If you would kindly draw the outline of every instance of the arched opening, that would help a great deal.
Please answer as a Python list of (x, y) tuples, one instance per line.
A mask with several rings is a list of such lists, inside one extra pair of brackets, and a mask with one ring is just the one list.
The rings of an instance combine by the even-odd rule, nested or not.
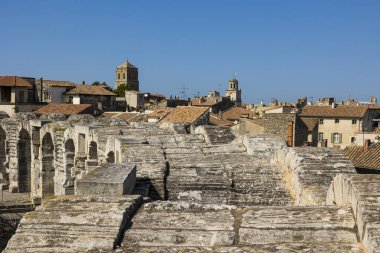
[(90, 142), (89, 151), (89, 159), (93, 160), (97, 160), (98, 159), (97, 148), (97, 143), (93, 141)]
[(114, 152), (110, 151), (107, 156), (107, 160), (106, 158), (107, 163), (115, 163), (115, 157)]
[(68, 139), (65, 144), (65, 169), (67, 184), (66, 190), (66, 194), (71, 195), (69, 194), (74, 194), (74, 185), (71, 181), (70, 183), (71, 175), (71, 170), (74, 166), (75, 151), (75, 147), (74, 142), (72, 139)]
[(19, 139), (17, 147), (17, 153), (18, 163), (19, 183), (19, 192), (30, 192), (31, 190), (31, 139), (29, 133), (24, 129), (22, 129), (19, 134)]
[(53, 196), (54, 194), (54, 177), (55, 171), (53, 161), (54, 163), (54, 147), (52, 138), (50, 133), (47, 133), (43, 138), (41, 147), (42, 153), (42, 197), (45, 198), (49, 196)]

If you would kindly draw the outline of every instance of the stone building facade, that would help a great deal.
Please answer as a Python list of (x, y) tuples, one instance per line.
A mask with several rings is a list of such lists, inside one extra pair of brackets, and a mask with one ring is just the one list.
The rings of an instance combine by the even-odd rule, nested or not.
[(125, 61), (125, 62), (118, 66), (116, 69), (115, 88), (120, 87), (118, 86), (125, 83), (128, 88), (129, 89), (135, 91), (139, 91), (139, 86), (138, 69), (137, 67), (127, 61)]
[(239, 89), (239, 85), (238, 81), (234, 76), (229, 82), (228, 88), (226, 90), (225, 96), (230, 98), (230, 99), (236, 106), (240, 106), (242, 101), (241, 98), (241, 89)]

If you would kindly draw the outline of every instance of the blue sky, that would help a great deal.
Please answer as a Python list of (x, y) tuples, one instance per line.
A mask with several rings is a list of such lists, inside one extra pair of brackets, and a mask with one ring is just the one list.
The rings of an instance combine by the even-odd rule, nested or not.
[(193, 96), (199, 92), (205, 95), (213, 88), (223, 92), (235, 71), (246, 103), (258, 103), (262, 98), (267, 103), (273, 98), (283, 101), (294, 101), (299, 97), (334, 97), (345, 100), (350, 92), (357, 100), (366, 101), (372, 95), (380, 97), (380, 0), (323, 0), (317, 1), (293, 0), (206, 0), (183, 1), (179, 0), (92, 1), (88, 0), (39, 1), (0, 0), (0, 75), (17, 75), (48, 79), (90, 83), (97, 80), (113, 85), (116, 66), (127, 59), (139, 68), (140, 86), (141, 91), (178, 95), (182, 86), (187, 86), (187, 96)]

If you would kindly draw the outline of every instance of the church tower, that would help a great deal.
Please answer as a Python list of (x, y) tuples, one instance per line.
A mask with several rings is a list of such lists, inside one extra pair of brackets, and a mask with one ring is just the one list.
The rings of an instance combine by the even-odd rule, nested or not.
[(230, 80), (229, 79), (229, 84), (225, 94), (226, 97), (230, 97), (230, 100), (235, 103), (236, 106), (240, 106), (241, 104), (241, 90), (239, 90), (238, 83), (238, 81), (235, 76)]
[(138, 68), (130, 63), (127, 61), (117, 67), (116, 69), (115, 88), (122, 84), (126, 84), (128, 88), (135, 91), (139, 91), (138, 70)]

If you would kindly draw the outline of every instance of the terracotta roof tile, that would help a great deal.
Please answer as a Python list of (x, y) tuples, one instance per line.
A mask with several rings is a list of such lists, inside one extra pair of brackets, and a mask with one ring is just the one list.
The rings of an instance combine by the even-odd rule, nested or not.
[(308, 106), (304, 107), (303, 112), (299, 115), (302, 117), (313, 117), (336, 118), (363, 118), (365, 114), (369, 108), (369, 106), (361, 105), (338, 105), (334, 108), (331, 106), (324, 106), (314, 105), (312, 106)]
[(100, 86), (94, 85), (81, 85), (75, 84), (72, 89), (65, 93), (68, 95), (102, 95), (117, 96), (114, 93)]
[(259, 118), (255, 119), (250, 119), (248, 120), (258, 125), (263, 127), (264, 125), (264, 119), (262, 118)]
[(354, 145), (356, 146), (349, 146), (344, 149), (343, 152), (355, 165), (356, 160), (363, 152), (363, 148), (362, 146), (358, 146)]
[[(68, 81), (64, 81), (48, 80), (43, 80), (43, 83), (48, 86), (51, 87), (71, 87), (75, 86), (75, 83)], [(39, 79), (36, 80), (36, 85), (40, 86), (39, 85), (41, 84), (41, 80)]]
[(380, 169), (380, 143), (375, 143), (370, 146), (367, 151), (364, 152), (354, 160), (354, 166), (358, 168), (376, 169)]
[(147, 118), (160, 118), (160, 119), (166, 116), (171, 113), (174, 109), (175, 108), (166, 108), (162, 109), (159, 109), (155, 110), (151, 113), (147, 115)]
[(306, 125), (309, 131), (312, 131), (318, 123), (318, 119), (314, 118), (301, 118), (303, 117), (300, 118), (302, 122)]
[(247, 109), (243, 107), (233, 107), (223, 112), (222, 113), (222, 118), (228, 120), (236, 120), (240, 119), (243, 115), (247, 115), (249, 116), (247, 117), (252, 119), (254, 114), (253, 111)]
[(0, 86), (8, 86), (10, 87), (14, 86), (19, 87), (32, 87), (32, 86), (29, 82), (24, 79), (20, 77), (14, 76), (0, 76)]
[(214, 98), (207, 97), (205, 98), (197, 98), (192, 100), (191, 103), (192, 106), (205, 106), (209, 107), (219, 103), (221, 103)]
[(42, 107), (35, 111), (33, 112), (38, 115), (52, 113), (60, 113), (66, 115), (73, 115), (78, 114), (91, 113), (92, 111), (92, 105), (90, 104), (61, 104), (51, 103), (47, 105)]
[(167, 116), (162, 120), (161, 119), (160, 124), (163, 123), (187, 123), (192, 124), (198, 120), (202, 115), (206, 113), (209, 109), (208, 107), (203, 107), (183, 106), (178, 106)]
[(210, 124), (218, 126), (231, 126), (235, 125), (231, 122), (230, 121), (219, 118), (218, 115), (214, 114), (215, 113), (210, 113)]

